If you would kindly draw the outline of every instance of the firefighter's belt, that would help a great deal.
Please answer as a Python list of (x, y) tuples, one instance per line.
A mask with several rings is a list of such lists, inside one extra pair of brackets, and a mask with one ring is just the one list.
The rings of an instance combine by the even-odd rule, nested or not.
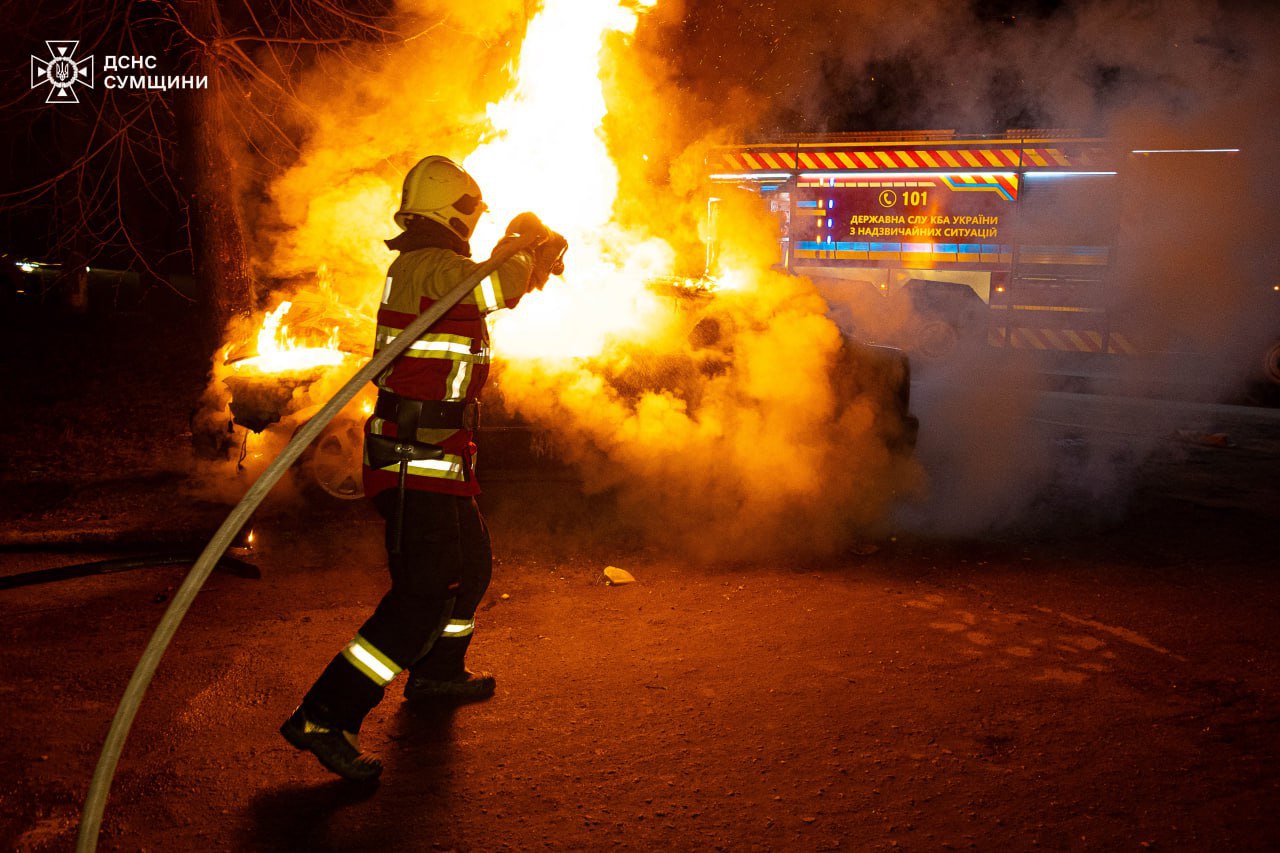
[[(479, 425), (479, 403), (475, 401), (449, 401), (417, 400), (398, 396), (386, 391), (380, 391), (377, 400), (374, 411), (376, 417), (397, 423), (398, 430), (405, 428), (435, 430), (477, 429)], [(397, 433), (409, 437), (403, 432)]]

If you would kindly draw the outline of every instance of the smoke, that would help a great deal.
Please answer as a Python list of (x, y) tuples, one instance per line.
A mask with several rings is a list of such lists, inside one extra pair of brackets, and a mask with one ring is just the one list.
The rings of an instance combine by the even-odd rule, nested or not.
[[(554, 226), (571, 235), (570, 278), (529, 299), (495, 328), (504, 403), (544, 432), (594, 491), (614, 492), (634, 523), (701, 556), (828, 552), (883, 526), (906, 497), (911, 524), (951, 532), (971, 532), (1014, 523), (1063, 481), (1106, 506), (1121, 504), (1132, 465), (1116, 466), (1110, 451), (1068, 450), (1026, 427), (1038, 413), (1034, 375), (994, 364), (980, 352), (923, 378), (913, 406), (923, 422), (917, 462), (904, 456), (891, 376), (863, 374), (810, 282), (770, 272), (773, 224), (758, 206), (727, 198), (721, 206), (722, 282), (714, 297), (655, 294), (647, 279), (700, 271), (707, 237), (703, 157), (711, 144), (792, 132), (953, 128), (961, 132), (1001, 132), (1008, 127), (1074, 127), (1140, 147), (1241, 147), (1239, 179), (1156, 164), (1123, 213), (1133, 250), (1124, 254), (1115, 310), (1148, 311), (1148, 337), (1178, 336), (1208, 349), (1262, 335), (1250, 297), (1262, 277), (1275, 275), (1276, 256), (1239, 251), (1274, 230), (1275, 211), (1275, 14), (1200, 0), (1160, 3), (1015, 4), (915, 2), (697, 4), (663, 0), (640, 14), (637, 28), (606, 27), (599, 55), (606, 111), (598, 131), (584, 123), (578, 79), (492, 107), (517, 90), (518, 54), (538, 5), (515, 0), (479, 5), (449, 0), (400, 3), (392, 24), (405, 41), (327, 56), (301, 81), (287, 121), (309, 130), (298, 154), (273, 182), (256, 217), (260, 274), (297, 296), (323, 264), (333, 273), (335, 305), (371, 316), (390, 254), (382, 248), (404, 171), (421, 156), (437, 152), (474, 165), (492, 205), (556, 211)], [(553, 160), (558, 150), (590, 141), (603, 138), (616, 175), (594, 169), (591, 182)], [(573, 221), (574, 199), (585, 193), (608, 208), (608, 221)], [(1131, 462), (1154, 443), (1149, 433), (1130, 442)], [(1190, 200), (1174, 207), (1162, 192), (1171, 183)], [(1213, 282), (1212, 323), (1203, 321), (1207, 282)], [(523, 127), (496, 126), (499, 116), (517, 116)], [(566, 30), (558, 42), (568, 52), (578, 36)]]
[(1276, 13), (1270, 5), (1199, 0), (1057, 3), (864, 0), (854, 5), (798, 0), (789, 3), (761, 2), (663, 4), (639, 39), (640, 47), (671, 57), (671, 74), (688, 96), (705, 103), (711, 116), (726, 116), (760, 133), (950, 128), (963, 132), (1002, 132), (1009, 127), (1067, 127), (1101, 132), (1129, 111), (1144, 106), (1186, 115), (1200, 111), (1247, 79), (1256, 79), (1270, 59)]
[(768, 271), (766, 258), (735, 254), (751, 247), (770, 247), (772, 230), (753, 198), (723, 210), (721, 222), (740, 238), (726, 247), (725, 265), (743, 277), (708, 297), (686, 295), (673, 321), (656, 338), (617, 340), (595, 359), (551, 363), (531, 359), (505, 363), (500, 384), (507, 407), (552, 431), (558, 450), (583, 473), (588, 492), (614, 491), (630, 524), (685, 554), (705, 559), (828, 554), (880, 528), (894, 502), (918, 488), (919, 470), (903, 450), (904, 434), (893, 392), (906, 376), (877, 377), (862, 356), (850, 352), (834, 324), (824, 316), (827, 307), (807, 280)]
[[(1117, 384), (1145, 390), (1176, 382), (1182, 394), (1198, 388), (1205, 399), (1231, 398), (1256, 371), (1266, 344), (1278, 333), (1274, 284), (1280, 265), (1276, 244), (1280, 114), (1275, 109), (1280, 18), (1275, 5), (1183, 0), (1172, 2), (995, 3), (869, 2), (842, 5), (816, 2), (687, 4), (641, 36), (640, 45), (673, 57), (670, 76), (703, 114), (725, 119), (742, 137), (768, 140), (782, 133), (947, 128), (963, 133), (1002, 133), (1008, 128), (1066, 128), (1111, 139), (1117, 149), (1241, 148), (1238, 155), (1122, 155), (1120, 236), (1108, 307), (1145, 352), (1186, 353), (1186, 357), (1125, 359)], [(928, 479), (927, 497), (905, 508), (904, 519), (921, 528), (949, 533), (972, 533), (1042, 521), (1061, 526), (1063, 513), (1044, 512), (1045, 500), (1069, 494), (1095, 516), (1121, 513), (1140, 462), (1176, 428), (1201, 428), (1204, 424), (1136, 422), (1084, 438), (1052, 428), (1052, 399), (1037, 392), (1042, 377), (978, 347), (947, 363), (920, 365), (914, 405), (923, 422), (918, 453)], [(1087, 207), (1054, 211), (1065, 234), (1092, 215)], [(874, 327), (876, 318), (864, 314), (850, 318), (854, 326)]]
[[(198, 458), (196, 492), (216, 500), (239, 496), (312, 413), (344, 383), (371, 349), (375, 314), (387, 265), (393, 256), (382, 241), (398, 232), (392, 220), (405, 171), (428, 152), (462, 159), (488, 131), (485, 104), (499, 99), (510, 83), (511, 43), (524, 27), (526, 4), (520, 0), (469, 5), (451, 0), (398, 3), (386, 45), (351, 45), (322, 55), (292, 87), (293, 97), (277, 92), (276, 125), (289, 134), (301, 127), (302, 142), (295, 152), (279, 151), (279, 131), (265, 136), (258, 147), (274, 142), (273, 157), (286, 158), (260, 192), (247, 200), (256, 277), (268, 292), (260, 314), (232, 321), (212, 362), (209, 384), (192, 420)], [(297, 343), (314, 345), (337, 329), (342, 351), (352, 355), (343, 364), (323, 370), (260, 371), (242, 361), (258, 353), (257, 336), (265, 314), (287, 300), (294, 305), (283, 318)], [(334, 467), (359, 469), (359, 448), (346, 447), (350, 425), (361, 421), (369, 402), (358, 397), (336, 420), (301, 466), (300, 480), (311, 482), (309, 463), (330, 436), (342, 439)], [(257, 168), (262, 170), (261, 154), (245, 151)]]
[(1280, 122), (1274, 111), (1260, 108), (1280, 84), (1280, 73), (1269, 67), (1264, 78), (1244, 80), (1240, 91), (1226, 94), (1202, 114), (1162, 124), (1148, 113), (1131, 113), (1115, 131), (1129, 148), (1240, 147), (1239, 153), (1218, 155), (1137, 155), (1132, 158), (1121, 223), (1126, 249), (1118, 273), (1126, 286), (1117, 295), (1115, 310), (1131, 318), (1147, 313), (1144, 329), (1147, 349), (1213, 353), (1217, 357), (1187, 366), (1207, 389), (1234, 388), (1256, 376), (1264, 346), (1279, 334), (1277, 296), (1269, 288), (1280, 276), (1280, 253), (1273, 236), (1280, 225), (1280, 208), (1275, 201), (1280, 179), (1278, 167)]
[[(268, 203), (256, 213), (260, 274), (280, 284), (269, 305), (314, 293), (313, 276), (323, 265), (332, 275), (331, 308), (373, 314), (389, 254), (382, 248), (404, 171), (421, 156), (438, 152), (464, 162), (481, 182), (492, 210), (487, 236), (522, 208), (535, 210), (571, 238), (570, 273), (495, 325), (503, 403), (546, 435), (562, 457), (575, 466), (591, 492), (613, 493), (633, 526), (692, 555), (748, 557), (829, 552), (882, 525), (896, 498), (919, 487), (919, 471), (906, 453), (898, 392), (907, 379), (896, 361), (877, 367), (849, 349), (809, 282), (769, 271), (773, 221), (752, 201), (725, 200), (722, 216), (722, 279), (715, 293), (685, 286), (653, 286), (654, 279), (700, 273), (705, 259), (706, 196), (702, 163), (707, 144), (732, 139), (742, 127), (732, 115), (707, 116), (664, 51), (646, 49), (630, 31), (635, 18), (672, 21), (665, 7), (610, 10), (602, 3), (548, 2), (545, 14), (523, 2), (490, 4), (483, 10), (451, 1), (402, 4), (395, 23), (405, 43), (328, 56), (300, 84), (290, 122), (309, 129), (297, 157), (267, 188)], [(266, 377), (249, 390), (224, 368), (216, 369), (206, 410), (220, 413), (261, 396), (283, 419), (249, 440), (246, 468), (269, 453), (345, 367), (315, 382), (294, 384), (295, 376)], [(251, 339), (256, 320), (228, 334), (233, 344)], [(478, 234), (477, 255), (488, 248)]]
[(292, 120), (308, 128), (299, 156), (268, 188), (269, 203), (258, 211), (262, 238), (256, 252), (262, 277), (277, 280), (310, 275), (327, 265), (343, 297), (371, 311), (375, 309), (379, 290), (368, 283), (379, 281), (392, 256), (381, 241), (397, 232), (390, 216), (397, 206), (401, 179), (411, 165), (430, 152), (462, 160), (488, 131), (485, 104), (498, 100), (510, 84), (511, 43), (523, 27), (526, 4), (521, 0), (477, 4), (446, 0), (409, 0), (399, 3), (394, 21), (400, 41), (384, 46), (347, 49), (322, 58), (299, 84), (297, 101), (291, 103)]

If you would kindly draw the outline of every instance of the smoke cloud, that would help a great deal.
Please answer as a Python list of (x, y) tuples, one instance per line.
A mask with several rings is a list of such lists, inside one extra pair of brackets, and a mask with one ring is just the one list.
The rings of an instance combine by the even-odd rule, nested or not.
[(772, 246), (772, 221), (763, 219), (756, 199), (742, 199), (721, 212), (721, 225), (735, 235), (722, 262), (743, 277), (707, 298), (707, 304), (679, 306), (675, 320), (655, 338), (617, 340), (596, 358), (566, 362), (516, 360), (505, 363), (500, 383), (506, 406), (554, 432), (559, 452), (578, 467), (590, 492), (615, 491), (630, 524), (687, 554), (707, 559), (827, 554), (881, 528), (895, 502), (919, 488), (919, 470), (909, 455), (894, 392), (906, 376), (875, 374), (862, 356), (850, 352), (837, 327), (824, 315), (827, 307), (808, 280), (769, 271), (767, 256), (736, 253)]
[[(1122, 158), (1120, 234), (1108, 299), (1113, 316), (1123, 320), (1145, 351), (1188, 353), (1188, 358), (1127, 358), (1117, 378), (1132, 388), (1151, 388), (1172, 382), (1207, 399), (1232, 398), (1257, 372), (1265, 346), (1280, 332), (1272, 284), (1280, 277), (1280, 254), (1272, 237), (1279, 223), (1276, 189), (1280, 149), (1274, 93), (1280, 77), (1274, 46), (1280, 33), (1280, 16), (1274, 4), (1232, 2), (894, 3), (872, 1), (841, 5), (816, 2), (693, 4), (669, 12), (640, 44), (674, 58), (671, 76), (706, 115), (725, 117), (744, 138), (774, 139), (782, 133), (948, 128), (964, 133), (1002, 133), (1009, 128), (1066, 128), (1111, 139), (1117, 149), (1240, 148), (1239, 155), (1132, 155)], [(1121, 512), (1138, 463), (1175, 428), (1199, 429), (1203, 424), (1138, 423), (1087, 441), (1051, 437), (1044, 429), (1038, 376), (978, 349), (944, 365), (924, 364), (914, 403), (922, 422), (919, 455), (928, 479), (927, 496), (903, 513), (908, 523), (943, 533), (974, 533), (1017, 526), (1036, 516), (1048, 495), (1072, 493), (1103, 514)], [(1063, 231), (1090, 212), (1061, 209)]]
[[(1034, 4), (967, 4), (873, 0), (848, 6), (814, 2), (701, 4), (664, 0), (641, 13), (634, 33), (607, 31), (601, 49), (606, 114), (600, 131), (618, 174), (609, 222), (572, 236), (571, 276), (496, 325), (504, 404), (544, 430), (593, 491), (612, 491), (636, 523), (705, 557), (831, 551), (888, 523), (895, 506), (906, 500), (911, 524), (949, 532), (975, 532), (1014, 523), (1065, 475), (1094, 497), (1122, 495), (1128, 478), (1108, 456), (1074, 461), (1065, 474), (1057, 448), (1023, 429), (1036, 401), (1021, 392), (1035, 377), (993, 367), (985, 353), (931, 372), (916, 388), (922, 439), (914, 461), (901, 451), (902, 428), (891, 415), (892, 378), (850, 382), (846, 346), (811, 283), (769, 271), (774, 226), (759, 207), (726, 198), (719, 230), (723, 280), (711, 304), (654, 296), (644, 278), (698, 273), (706, 256), (704, 155), (711, 144), (796, 132), (952, 128), (960, 132), (1002, 132), (1009, 127), (1068, 127), (1111, 137), (1127, 147), (1241, 147), (1236, 178), (1152, 160), (1146, 180), (1128, 195), (1123, 216), (1130, 236), (1115, 297), (1117, 310), (1146, 311), (1149, 337), (1181, 336), (1212, 352), (1264, 336), (1251, 298), (1278, 266), (1274, 248), (1252, 250), (1276, 226), (1276, 62), (1277, 15), (1240, 4), (1207, 2)], [(289, 121), (309, 129), (299, 154), (271, 185), (258, 219), (260, 273), (292, 293), (325, 264), (333, 275), (336, 304), (372, 316), (389, 254), (383, 247), (404, 171), (427, 152), (466, 160), (485, 145), (514, 144), (482, 163), (520, 159), (519, 134), (494, 127), (490, 108), (515, 85), (516, 59), (535, 6), (516, 0), (478, 5), (448, 0), (400, 3), (394, 24), (406, 42), (328, 57), (303, 80)], [(559, 335), (551, 315), (586, 322), (565, 306), (632, 320), (589, 355), (538, 354), (518, 316), (537, 319), (545, 339)], [(583, 189), (569, 172), (558, 183), (566, 198)], [(1171, 205), (1163, 191), (1176, 183), (1187, 201)], [(1212, 322), (1205, 322), (1206, 282), (1213, 282)], [(1228, 369), (1219, 363), (1204, 378), (1219, 383)], [(486, 186), (486, 197), (500, 198), (506, 180)], [(548, 137), (526, 137), (538, 152)], [(565, 94), (566, 123), (576, 100)], [(545, 109), (554, 128), (555, 99)]]

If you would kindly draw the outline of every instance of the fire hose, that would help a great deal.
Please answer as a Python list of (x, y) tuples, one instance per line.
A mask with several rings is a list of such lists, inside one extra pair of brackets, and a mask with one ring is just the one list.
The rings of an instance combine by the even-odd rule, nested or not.
[(103, 812), (120, 755), (143, 696), (168, 645), (199, 591), (237, 534), (279, 479), (337, 414), (358, 392), (465, 296), (517, 252), (534, 247), (545, 238), (542, 234), (521, 235), (499, 244), (492, 256), (418, 317), (348, 380), (295, 435), (251, 486), (210, 540), (172, 599), (142, 655), (125, 690), (111, 724), (84, 803), (76, 844), (76, 851), (95, 851)]
[[(174, 551), (176, 552), (106, 559), (27, 572), (0, 578), (0, 590), (5, 590), (96, 575), (111, 574), (141, 569), (194, 563), (197, 558), (192, 552)], [(216, 561), (215, 570), (219, 569), (243, 578), (258, 578), (261, 574), (256, 566), (234, 558), (221, 557)]]

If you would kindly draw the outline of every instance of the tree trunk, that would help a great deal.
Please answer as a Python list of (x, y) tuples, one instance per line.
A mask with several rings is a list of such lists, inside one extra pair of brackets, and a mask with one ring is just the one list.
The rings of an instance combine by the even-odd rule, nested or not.
[(228, 82), (219, 71), (218, 58), (213, 50), (222, 28), (214, 0), (188, 0), (182, 4), (185, 18), (192, 32), (205, 43), (194, 45), (195, 55), (190, 74), (208, 79), (208, 89), (191, 90), (183, 100), (181, 144), (186, 150), (184, 171), (191, 196), (191, 222), (197, 275), (205, 300), (205, 331), (215, 346), (221, 343), (231, 320), (251, 313), (256, 307), (256, 290), (251, 275), (240, 198), (239, 168), (235, 159), (225, 109), (224, 87)]

